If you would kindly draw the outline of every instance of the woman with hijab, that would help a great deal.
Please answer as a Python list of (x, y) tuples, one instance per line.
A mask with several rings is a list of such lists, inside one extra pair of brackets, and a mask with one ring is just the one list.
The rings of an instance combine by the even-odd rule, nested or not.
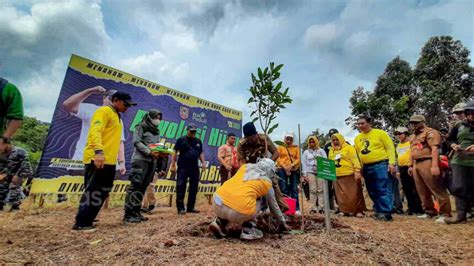
[(128, 223), (137, 223), (148, 220), (144, 217), (143, 217), (140, 212), (141, 207), (144, 194), (153, 177), (155, 170), (157, 160), (160, 154), (161, 153), (150, 150), (149, 145), (159, 143), (160, 139), (160, 133), (158, 127), (159, 124), (162, 119), (162, 113), (158, 110), (152, 109), (143, 117), (142, 122), (136, 125), (133, 139), (134, 151), (132, 157), (132, 165), (131, 172), (129, 176), (130, 184), (127, 189), (127, 193), (125, 201), (125, 210), (124, 221)]
[(309, 185), (310, 191), (310, 198), (314, 204), (311, 209), (311, 212), (318, 212), (323, 213), (324, 209), (323, 191), (324, 181), (317, 178), (317, 157), (327, 158), (327, 155), (324, 149), (320, 148), (319, 141), (316, 136), (309, 136), (307, 141), (308, 143), (308, 149), (303, 152), (302, 159), (302, 181), (307, 181)]
[(336, 167), (336, 174), (337, 178), (334, 184), (339, 211), (344, 215), (349, 216), (355, 216), (360, 218), (364, 217), (364, 212), (366, 209), (365, 203), (362, 191), (362, 185), (361, 181), (362, 177), (361, 172), (361, 166), (354, 147), (346, 143), (345, 139), (341, 134), (337, 133), (332, 135), (331, 139), (332, 143), (332, 148), (329, 153), (329, 159), (334, 160)]
[(241, 166), (236, 174), (225, 182), (222, 186), (218, 188), (213, 197), (213, 208), (217, 218), (209, 225), (209, 229), (217, 238), (226, 237), (226, 226), (229, 222), (242, 224), (242, 230), (240, 238), (246, 240), (255, 240), (263, 237), (263, 233), (258, 229), (253, 221), (260, 210), (262, 196), (265, 196), (271, 213), (275, 216), (284, 230), (288, 230), (284, 217), (276, 201), (271, 178), (275, 173), (275, 163), (271, 159), (265, 158), (260, 160), (255, 164), (249, 163)]

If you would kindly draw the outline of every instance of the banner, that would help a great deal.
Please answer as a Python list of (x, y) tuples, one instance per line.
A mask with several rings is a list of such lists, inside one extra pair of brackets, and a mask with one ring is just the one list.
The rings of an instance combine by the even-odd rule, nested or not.
[[(201, 174), (200, 188), (211, 187), (215, 190), (220, 182), (219, 169), (219, 162), (217, 158), (218, 147), (226, 143), (228, 133), (234, 133), (237, 137), (236, 144), (241, 134), (242, 116), (241, 112), (222, 105), (207, 101), (127, 73), (122, 71), (72, 54), (59, 96), (38, 170), (37, 177), (33, 182), (32, 193), (77, 193), (67, 190), (63, 190), (62, 184), (78, 184), (83, 175), (82, 157), (91, 118), (95, 110), (101, 106), (106, 105), (110, 95), (115, 91), (123, 91), (131, 94), (134, 102), (138, 103), (137, 107), (132, 107), (121, 116), (124, 128), (122, 135), (127, 173), (122, 176), (117, 165), (116, 185), (122, 184), (120, 180), (128, 180), (128, 175), (130, 171), (133, 148), (132, 139), (136, 124), (140, 122), (144, 114), (151, 109), (159, 109), (163, 114), (163, 119), (159, 126), (162, 143), (172, 149), (176, 140), (187, 133), (186, 127), (190, 122), (197, 125), (197, 136), (202, 142), (208, 170)], [(157, 182), (157, 187), (175, 184), (175, 175), (169, 172)], [(214, 193), (206, 190), (199, 189), (201, 193), (210, 194)], [(77, 185), (74, 190), (78, 189)]]

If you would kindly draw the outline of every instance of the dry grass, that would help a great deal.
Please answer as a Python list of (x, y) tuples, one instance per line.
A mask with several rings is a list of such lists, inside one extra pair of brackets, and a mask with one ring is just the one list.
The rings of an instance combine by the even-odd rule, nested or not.
[(76, 208), (40, 209), (36, 208), (15, 213), (0, 213), (0, 263), (138, 263), (231, 263), (235, 264), (250, 263), (294, 264), (337, 263), (417, 264), (474, 264), (474, 221), (461, 225), (439, 225), (430, 220), (420, 220), (413, 217), (395, 216), (395, 222), (377, 222), (369, 218), (337, 218), (332, 223), (338, 226), (329, 234), (325, 234), (321, 216), (314, 216), (308, 219), (307, 226), (310, 230), (304, 235), (267, 235), (264, 239), (253, 242), (243, 242), (236, 238), (217, 240), (205, 233), (206, 224), (211, 220), (212, 214), (208, 206), (202, 203), (201, 208), (204, 212), (197, 215), (178, 216), (173, 208), (159, 208), (150, 218), (148, 222), (135, 225), (125, 225), (121, 222), (123, 211), (119, 208), (103, 210), (99, 216), (99, 230), (92, 233), (79, 233), (71, 230)]

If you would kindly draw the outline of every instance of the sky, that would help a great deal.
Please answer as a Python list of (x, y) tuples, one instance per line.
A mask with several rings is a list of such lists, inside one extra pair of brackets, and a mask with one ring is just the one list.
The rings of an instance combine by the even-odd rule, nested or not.
[(372, 91), (376, 80), (388, 62), (397, 56), (415, 65), (422, 47), (431, 36), (450, 35), (472, 51), (474, 47), (474, 1), (468, 0), (347, 0), (285, 0), (252, 1), (242, 0), (136, 0), (92, 0), (50, 1), (0, 0), (0, 75), (18, 86), (24, 95), (25, 114), (50, 123), (70, 56), (76, 54), (122, 70), (172, 88), (243, 111), (243, 123), (249, 121), (250, 108), (247, 104), (251, 82), (250, 74), (272, 62), (283, 65), (281, 78), (294, 102), (278, 115), (279, 128), (272, 134), (272, 138), (281, 140), (286, 131), (296, 131), (299, 122), (303, 138), (317, 127), (324, 132), (337, 127), (350, 141), (357, 133), (345, 124), (344, 120), (350, 115), (349, 99), (353, 90), (360, 86)]

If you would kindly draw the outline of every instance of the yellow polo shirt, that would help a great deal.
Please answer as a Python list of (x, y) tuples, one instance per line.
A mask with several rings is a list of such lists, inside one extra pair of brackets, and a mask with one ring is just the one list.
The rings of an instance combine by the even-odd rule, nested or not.
[(222, 186), (217, 189), (216, 193), (225, 205), (242, 214), (247, 215), (252, 215), (256, 213), (256, 199), (265, 195), (266, 195), (272, 186), (271, 182), (267, 180), (251, 180), (245, 181), (243, 180), (247, 165), (243, 165), (233, 177), (225, 182)]
[(99, 108), (95, 111), (91, 120), (91, 123), (84, 152), (84, 156), (83, 160), (84, 164), (90, 164), (94, 158), (96, 150), (102, 150), (105, 157), (105, 164), (110, 165), (116, 165), (119, 151), (122, 131), (122, 124), (120, 121), (120, 117), (113, 107), (108, 106), (104, 106)]

